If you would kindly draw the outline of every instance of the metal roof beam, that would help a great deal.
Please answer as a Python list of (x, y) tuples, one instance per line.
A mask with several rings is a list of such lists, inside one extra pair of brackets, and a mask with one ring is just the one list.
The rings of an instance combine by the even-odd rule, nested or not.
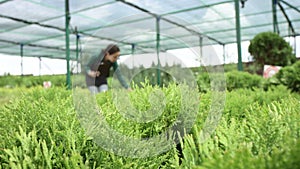
[[(43, 24), (42, 24), (38, 22), (29, 21), (21, 19), (8, 16), (2, 15), (0, 13), (0, 17), (13, 20), (18, 22), (22, 22), (26, 24), (32, 24), (37, 25), (43, 27), (54, 29), (64, 32), (65, 32), (65, 29), (63, 28), (61, 28), (49, 25)], [(85, 33), (81, 31), (77, 32), (79, 33), (86, 36), (98, 38), (103, 40), (107, 40), (119, 43), (130, 45), (133, 43), (129, 42), (128, 42), (116, 40), (111, 38), (107, 38), (98, 36), (90, 35), (92, 34)], [(70, 32), (75, 35), (77, 34), (74, 32)], [(25, 42), (23, 43), (27, 45), (27, 42)], [(36, 41), (29, 41), (32, 42), (38, 42)], [(17, 42), (15, 42), (18, 44), (21, 44)], [(65, 35), (60, 35), (63, 36)], [(44, 38), (43, 39), (44, 41)]]
[[(233, 44), (237, 42), (235, 41), (230, 41), (225, 44)], [(248, 39), (244, 39), (241, 41), (250, 41), (252, 39), (250, 39), (246, 38)], [(295, 34), (295, 36), (300, 36), (300, 34)], [(290, 37), (286, 35), (284, 36), (281, 37)]]
[[(213, 20), (209, 20), (204, 22), (195, 22), (187, 25), (187, 26), (191, 26), (204, 24), (213, 23), (221, 21), (226, 21), (234, 19), (236, 17), (228, 17), (226, 18), (217, 19)], [(271, 13), (269, 12), (259, 12), (261, 13), (256, 13), (247, 15), (243, 15), (241, 18), (249, 16), (261, 15), (262, 14)]]
[(296, 7), (290, 4), (283, 0), (281, 0), (279, 1), (285, 4), (291, 8), (295, 10), (300, 13), (300, 10)]
[(146, 17), (144, 18), (131, 20), (131, 21), (118, 22), (118, 23), (111, 24), (95, 27), (82, 30), (85, 31), (90, 31), (99, 29), (111, 27), (118, 26), (126, 24), (137, 23), (135, 22), (143, 21), (154, 18), (152, 17)]
[[(63, 48), (51, 46), (40, 45), (34, 44), (26, 44), (26, 46), (35, 47), (39, 47), (43, 48), (52, 49), (64, 51), (66, 50)], [(11, 41), (7, 40), (0, 39), (0, 42), (8, 43), (17, 45), (21, 45), (21, 44), (25, 45), (25, 44), (18, 42)]]
[[(266, 23), (264, 24), (256, 25), (255, 27), (251, 26), (240, 27), (244, 30), (250, 29), (253, 28), (262, 27), (269, 26), (272, 24), (270, 23)], [(205, 32), (205, 34), (216, 33), (221, 32), (225, 32), (237, 30), (234, 28), (228, 28), (230, 29), (225, 29), (214, 31)], [(149, 40), (145, 41), (140, 41), (136, 43), (138, 44), (145, 44), (151, 42), (153, 42), (153, 40)], [(169, 37), (165, 37), (160, 40), (163, 41), (172, 39), (174, 38)], [(176, 36), (180, 38), (181, 37), (186, 37), (190, 35), (187, 34), (182, 34), (184, 35)], [(278, 24), (283, 24), (286, 22), (281, 21), (283, 22), (278, 22)], [(299, 21), (300, 21), (300, 19), (298, 20), (294, 20), (298, 22)], [(225, 35), (224, 37), (220, 37), (222, 38), (226, 37)], [(227, 43), (223, 42), (225, 43), (223, 44), (229, 44)]]
[(16, 21), (16, 22), (20, 22), (31, 25), (32, 24), (37, 25), (43, 27), (50, 28), (62, 31), (66, 31), (62, 28), (61, 28), (49, 25), (38, 23), (40, 22), (29, 21), (13, 17), (0, 14), (0, 17), (3, 18), (4, 18)]
[[(209, 39), (217, 42), (218, 43), (223, 45), (222, 42), (219, 41), (213, 38), (206, 35), (200, 33), (194, 30), (188, 28), (183, 25), (180, 24), (173, 21), (162, 17), (160, 19), (175, 25), (184, 29), (190, 32), (199, 36), (205, 37)], [(146, 9), (140, 7), (136, 5), (129, 2), (127, 2), (124, 0), (115, 0), (121, 2), (135, 8), (148, 14), (153, 16), (154, 17), (161, 17), (158, 14), (153, 13)]]
[[(255, 27), (251, 26), (240, 27), (244, 30), (253, 28), (262, 27), (273, 25), (272, 24), (272, 23), (267, 23), (263, 24), (255, 25)], [(212, 31), (206, 32), (204, 33), (214, 33), (221, 32), (234, 31), (235, 29), (236, 28), (231, 28), (229, 29), (225, 29), (216, 31)], [(280, 22), (277, 23), (279, 24), (283, 24), (286, 22), (282, 21)], [(298, 22), (299, 21), (300, 21), (300, 19), (298, 20), (294, 20)]]
[(0, 4), (0, 5), (6, 3), (10, 1), (13, 1), (11, 0), (3, 0), (5, 1), (1, 1)]
[[(27, 55), (23, 55), (23, 56), (28, 57), (43, 57), (54, 58), (50, 56), (52, 55), (29, 55), (31, 56)], [(20, 56), (18, 54), (20, 53), (18, 52), (1, 52), (2, 54), (6, 54), (14, 56)]]
[[(121, 22), (116, 24), (106, 25), (98, 27), (91, 28), (83, 30), (84, 31), (88, 31), (95, 30), (97, 29), (110, 27), (117, 26), (125, 24), (137, 22), (147, 20), (145, 19), (150, 19), (153, 17), (147, 17), (145, 18), (133, 20), (129, 22)], [(230, 18), (225, 18), (214, 20), (209, 21), (200, 23), (193, 23), (186, 26), (188, 26), (201, 24), (210, 23), (226, 20), (234, 19), (236, 17), (228, 17)], [(253, 14), (244, 15), (244, 17), (251, 16), (260, 15), (268, 13), (270, 13), (273, 11), (265, 11), (267, 12), (251, 13)], [(165, 30), (172, 29), (174, 28), (166, 28), (168, 29), (163, 29)], [(205, 33), (203, 34), (207, 34), (208, 32), (203, 32)], [(209, 32), (210, 33), (211, 33), (213, 32)], [(227, 2), (229, 2), (228, 0)], [(179, 37), (181, 37), (180, 35)]]
[(205, 37), (218, 43), (221, 45), (222, 45), (224, 44), (220, 41), (219, 41), (216, 39), (204, 34), (197, 32), (194, 30), (190, 29), (183, 25), (179, 24), (175, 22), (165, 18), (161, 18), (161, 19), (173, 24), (179, 27), (181, 27), (185, 29), (190, 32), (202, 37)]
[[(185, 26), (188, 26), (199, 25), (203, 24), (212, 23), (220, 21), (235, 19), (235, 17), (229, 17), (225, 18), (213, 20), (211, 20), (204, 22), (200, 22), (202, 23), (198, 22), (191, 23)], [(245, 17), (252, 16), (261, 15), (265, 14), (272, 13), (272, 11), (265, 11), (263, 12), (253, 13), (241, 16), (241, 17)], [(288, 10), (291, 9), (290, 7)], [(206, 32), (203, 33), (206, 34)], [(254, 25), (253, 27), (255, 27)]]
[[(31, 43), (40, 41), (45, 40), (56, 38), (64, 36), (65, 35), (55, 35), (53, 36), (45, 37), (37, 39), (36, 39), (33, 41), (19, 42), (15, 42), (21, 44), (26, 45)], [(8, 47), (6, 46), (1, 46), (0, 49)]]
[[(148, 18), (145, 18), (133, 20), (129, 22), (123, 22), (116, 24), (108, 25), (100, 27), (96, 27), (84, 30), (85, 31), (95, 30), (97, 29), (110, 27), (119, 25), (132, 23), (145, 20), (146, 19), (150, 19), (150, 17), (146, 17)], [(198, 24), (208, 23), (213, 22), (218, 22), (218, 21), (234, 19), (236, 17), (228, 17), (230, 18), (226, 18), (215, 20), (213, 20), (205, 22), (197, 23), (193, 23), (186, 26), (188, 26)], [(265, 11), (267, 12), (251, 13), (253, 14), (244, 15), (244, 17), (257, 15), (261, 15), (272, 12), (273, 11)], [(218, 30), (219, 31), (204, 32), (204, 34), (218, 32), (222, 31), (221, 32), (225, 30)], [(152, 41), (150, 40), (146, 41), (141, 41), (141, 43), (150, 42)], [(228, 29), (224, 31), (226, 31), (235, 30), (235, 28), (231, 29)], [(251, 28), (253, 27), (243, 27), (243, 29), (246, 29)], [(172, 28), (166, 28), (168, 29), (164, 29), (164, 31), (168, 30), (169, 29), (174, 29)], [(183, 35), (185, 36), (177, 36), (179, 37), (183, 37), (188, 35)], [(259, 27), (261, 26), (260, 24)], [(161, 39), (164, 40), (166, 39)], [(282, 23), (281, 21), (280, 23)], [(265, 26), (264, 24), (263, 26)], [(169, 39), (168, 37), (167, 39)], [(137, 43), (139, 43), (138, 41)]]
[[(65, 57), (54, 57), (51, 55), (22, 55), (25, 57), (36, 57), (34, 58), (39, 57), (54, 59), (60, 59), (65, 60)], [(16, 53), (10, 52), (2, 52), (0, 53), (14, 56), (19, 56), (19, 52), (14, 52)], [(74, 60), (76, 59), (72, 59), (70, 60)]]
[(293, 36), (295, 33), (295, 31), (291, 21), (285, 11), (283, 7), (279, 1), (278, 4), (287, 21), (289, 26), (292, 31)]
[(165, 13), (160, 15), (163, 16), (170, 15), (179, 13), (191, 11), (200, 9), (204, 8), (208, 8), (214, 6), (223, 4), (227, 3), (231, 3), (234, 1), (230, 0), (229, 1), (225, 1), (212, 4), (199, 6), (190, 8), (188, 8), (176, 11)]
[(131, 45), (132, 43), (119, 40), (117, 40), (110, 38), (103, 37), (89, 34), (82, 31), (78, 31), (79, 34), (84, 35), (86, 36), (95, 38), (105, 40), (111, 41), (124, 44)]
[[(111, 41), (118, 43), (119, 43), (127, 45), (133, 45), (131, 44), (133, 43), (124, 41), (118, 40), (117, 40), (110, 38), (102, 37), (94, 35), (89, 34), (82, 31), (79, 31), (77, 32), (83, 35), (99, 39)], [(136, 45), (138, 49), (142, 50), (143, 51), (142, 47), (143, 48), (147, 48), (139, 45)]]
[(112, 2), (109, 2), (102, 4), (89, 7), (75, 11), (70, 13), (70, 14), (74, 14), (85, 11), (97, 8), (101, 7), (115, 3), (117, 2), (114, 1), (110, 1)]
[[(80, 12), (96, 8), (100, 7), (114, 3), (116, 2), (114, 1), (106, 3), (103, 4), (97, 5), (94, 5), (96, 6), (86, 8), (72, 12), (71, 11), (71, 15), (74, 14), (76, 14)], [(65, 14), (61, 15), (60, 15), (53, 17), (42, 20), (39, 21), (39, 23), (47, 21), (49, 21), (60, 18), (65, 16)], [(26, 26), (20, 26), (5, 30), (4, 31), (10, 31), (25, 27), (28, 25), (24, 25)], [(3, 31), (0, 31), (0, 33), (3, 32)]]

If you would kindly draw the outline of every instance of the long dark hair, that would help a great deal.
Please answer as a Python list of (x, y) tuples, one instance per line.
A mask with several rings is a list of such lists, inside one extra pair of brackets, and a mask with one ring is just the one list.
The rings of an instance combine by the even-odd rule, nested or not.
[(117, 45), (113, 44), (109, 44), (106, 48), (106, 49), (103, 50), (103, 51), (105, 55), (108, 51), (109, 54), (113, 54), (120, 51), (119, 47)]

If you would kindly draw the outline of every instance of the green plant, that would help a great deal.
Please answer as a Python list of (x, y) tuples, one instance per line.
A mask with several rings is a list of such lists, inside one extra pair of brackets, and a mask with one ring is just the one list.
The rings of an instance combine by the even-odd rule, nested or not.
[[(170, 168), (169, 160), (174, 158), (174, 151), (167, 151), (162, 154), (153, 157), (145, 158), (132, 158), (119, 156), (100, 147), (95, 141), (96, 137), (89, 137), (82, 126), (83, 120), (73, 107), (72, 96), (72, 92), (60, 87), (55, 87), (48, 89), (40, 87), (29, 88), (24, 88), (18, 99), (16, 99), (13, 103), (9, 103), (0, 108), (0, 157), (1, 168), (105, 168)], [(147, 123), (139, 123), (125, 118), (119, 114), (113, 104), (111, 92), (103, 93), (97, 95), (99, 106), (104, 110), (103, 114), (110, 125), (118, 131), (123, 132), (124, 135), (131, 136), (138, 138), (147, 138), (161, 133), (164, 129), (172, 125), (180, 108), (180, 89), (174, 84), (169, 87), (161, 89), (162, 93), (154, 93), (155, 95), (151, 96), (152, 93), (160, 88), (147, 85), (140, 89), (136, 88), (130, 93), (133, 104), (136, 109), (141, 112), (147, 110), (150, 105), (149, 115), (156, 113), (157, 104), (161, 104), (161, 98), (156, 98), (157, 94), (165, 94), (167, 103), (162, 115), (155, 120)], [(196, 109), (195, 104), (181, 108), (184, 112), (188, 109)], [(187, 101), (188, 105), (196, 103), (193, 98), (188, 97), (194, 101)], [(149, 97), (153, 99), (152, 106), (148, 101)], [(79, 104), (85, 104), (83, 96)], [(197, 92), (187, 91), (185, 93), (189, 92), (197, 95)], [(89, 97), (88, 90), (80, 89), (79, 90), (86, 91)], [(94, 115), (92, 119), (98, 119)], [(87, 116), (91, 113), (87, 111)], [(127, 105), (120, 105), (125, 107)], [(108, 139), (115, 139), (111, 137)]]
[[(283, 168), (293, 169), (299, 167), (300, 134), (299, 117), (300, 108), (299, 101), (300, 96), (296, 93), (292, 93), (283, 85), (270, 87), (267, 91), (258, 88), (252, 89), (245, 89), (241, 88), (227, 92), (225, 105), (222, 116), (210, 116), (211, 114), (213, 92), (200, 93), (190, 90), (180, 90), (178, 85), (172, 84), (165, 88), (153, 87), (144, 83), (142, 88), (135, 86), (133, 92), (121, 91), (128, 95), (127, 101), (121, 95), (121, 104), (118, 108), (113, 102), (115, 90), (97, 94), (95, 100), (89, 104), (84, 101), (92, 101), (75, 92), (71, 92), (62, 87), (55, 87), (48, 89), (40, 87), (17, 89), (20, 96), (13, 101), (6, 104), (0, 108), (0, 168), (131, 168), (135, 169), (142, 168), (208, 168), (218, 169), (229, 168), (272, 168), (276, 169)], [(196, 117), (192, 117), (195, 121), (191, 131), (181, 139), (182, 151), (177, 150), (174, 145), (171, 150), (153, 157), (143, 158), (134, 158), (119, 156), (97, 145), (96, 138), (92, 136), (86, 125), (103, 130), (100, 125), (94, 126), (93, 121), (103, 117), (114, 130), (131, 137), (144, 139), (160, 134), (173, 124), (180, 110), (186, 112), (192, 111), (197, 113)], [(128, 107), (128, 99), (137, 112), (137, 114), (125, 113), (129, 115), (142, 115), (142, 117), (151, 117), (151, 113), (157, 113), (158, 108), (163, 110), (162, 114), (149, 122), (138, 122), (133, 119), (125, 118), (123, 113)], [(85, 108), (93, 104), (100, 107), (102, 116), (95, 116)], [(74, 108), (73, 97), (79, 97), (80, 101), (77, 107), (83, 107), (86, 114), (79, 114)], [(217, 129), (210, 133), (205, 133), (206, 129), (212, 127), (207, 121), (208, 117), (212, 118), (211, 122), (217, 123)], [(109, 132), (109, 141), (119, 141)], [(185, 114), (186, 117), (182, 118), (183, 122), (190, 120), (189, 114)], [(82, 93), (90, 94), (88, 90), (79, 88)], [(160, 107), (165, 100), (165, 108)], [(181, 91), (186, 96), (180, 96)], [(121, 145), (127, 143), (120, 141)], [(185, 97), (186, 103), (181, 97)], [(148, 114), (143, 113), (148, 110)]]
[(291, 64), (295, 62), (296, 58), (294, 54), (293, 55), (293, 50), (289, 43), (287, 42), (281, 37), (277, 34), (272, 32), (264, 32), (256, 35), (250, 42), (249, 48), (248, 49), (249, 53), (253, 56), (256, 64), (261, 68), (259, 70), (261, 74), (262, 72), (263, 66), (266, 65), (286, 66)]
[(66, 78), (66, 76), (64, 75), (52, 75), (34, 76), (29, 75), (27, 76), (14, 76), (8, 75), (6, 76), (0, 76), (0, 87), (26, 87), (28, 88), (38, 86), (43, 86), (43, 82), (46, 81), (50, 81), (53, 87), (54, 86), (65, 86)]
[(262, 83), (264, 79), (260, 76), (246, 72), (236, 71), (233, 71), (226, 73), (226, 82), (227, 90), (232, 91), (230, 90), (241, 88), (246, 88), (251, 89), (258, 88), (262, 87)]
[(197, 80), (198, 88), (200, 92), (207, 92), (211, 90), (218, 91), (222, 91), (226, 89), (226, 90), (231, 91), (237, 89), (243, 88), (243, 89), (247, 88), (248, 89), (260, 88), (263, 86), (265, 79), (264, 79), (260, 76), (246, 72), (236, 71), (231, 71), (223, 74), (221, 73), (210, 73), (204, 72), (198, 75)]
[(285, 67), (279, 70), (279, 71), (275, 76), (281, 84), (285, 85), (294, 92), (300, 92), (300, 61), (297, 62), (290, 66)]
[[(248, 103), (248, 105), (229, 113), (223, 115), (215, 132), (206, 140), (202, 140), (203, 136), (202, 129), (195, 125), (193, 135), (188, 135), (184, 138), (183, 147), (184, 156), (182, 164), (179, 168), (216, 169), (221, 169), (226, 168), (230, 169), (267, 168), (297, 168), (300, 161), (297, 155), (300, 149), (299, 142), (300, 137), (299, 132), (300, 127), (297, 119), (299, 118), (299, 103), (298, 99), (280, 91), (280, 95), (286, 97), (278, 101), (267, 102), (260, 104), (252, 100), (256, 92), (249, 90), (248, 95), (244, 96), (247, 92), (239, 94), (234, 91), (235, 95), (227, 97), (227, 100), (235, 99), (241, 101), (227, 103), (233, 106)], [(241, 114), (245, 114), (243, 118), (239, 118), (236, 114)], [(247, 97), (251, 100), (241, 100), (240, 97)]]

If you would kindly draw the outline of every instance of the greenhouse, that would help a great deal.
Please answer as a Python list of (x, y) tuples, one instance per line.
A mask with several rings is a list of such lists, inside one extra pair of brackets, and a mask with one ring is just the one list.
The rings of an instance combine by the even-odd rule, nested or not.
[[(213, 0), (207, 1), (203, 0), (179, 1), (153, 1), (123, 0), (84, 1), (71, 1), (67, 2), (51, 0), (2, 0), (0, 5), (1, 11), (0, 21), (1, 25), (0, 43), (1, 43), (0, 53), (22, 56), (44, 57), (77, 60), (80, 55), (78, 54), (83, 46), (82, 43), (89, 42), (88, 49), (92, 51), (98, 51), (100, 46), (104, 46), (109, 43), (117, 43), (121, 48), (122, 54), (154, 53), (158, 50), (165, 51), (172, 49), (218, 44), (223, 45), (245, 41), (250, 40), (260, 32), (272, 31), (277, 32), (284, 37), (294, 37), (299, 35), (300, 25), (300, 14), (299, 10), (300, 2), (296, 1), (274, 0), (263, 1), (255, 0), (243, 0), (239, 2), (231, 0)], [(239, 51), (239, 62), (241, 62), (241, 52)], [(203, 41), (203, 37), (209, 39)]]
[[(0, 61), (2, 55), (19, 58), (20, 67), (13, 67), (22, 71), (20, 76), (8, 75), (0, 76), (0, 164), (0, 168), (213, 168), (298, 168), (300, 163), (298, 155), (300, 151), (300, 104), (300, 73), (299, 48), (300, 26), (300, 0), (116, 0), (0, 0)], [(59, 59), (65, 62), (67, 74), (31, 76), (23, 74), (24, 58), (36, 58)], [(181, 61), (189, 58), (185, 54), (172, 60), (173, 52), (181, 49), (190, 51), (197, 57), (195, 66), (190, 68), (182, 66)], [(98, 84), (100, 93), (93, 93), (87, 81), (89, 75), (95, 79), (105, 73), (106, 92), (102, 92)], [(120, 48), (116, 52), (100, 51), (110, 44), (115, 44)], [(144, 56), (155, 57), (147, 61), (152, 67), (147, 68), (137, 64), (142, 60), (147, 60)], [(116, 66), (116, 60), (124, 58), (130, 56), (130, 64), (122, 63)], [(93, 65), (88, 59), (103, 54), (102, 58)], [(225, 53), (232, 53), (234, 59), (230, 64)], [(250, 61), (243, 58), (246, 51), (254, 58)], [(246, 42), (250, 44), (246, 48), (241, 45)], [(177, 59), (180, 65), (173, 64)]]

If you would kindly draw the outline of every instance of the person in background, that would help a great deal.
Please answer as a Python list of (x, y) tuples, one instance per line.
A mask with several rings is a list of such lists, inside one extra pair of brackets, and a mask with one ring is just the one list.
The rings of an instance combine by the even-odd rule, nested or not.
[(101, 51), (99, 55), (91, 57), (85, 67), (86, 75), (85, 73), (86, 79), (86, 84), (91, 93), (94, 94), (101, 92), (104, 92), (108, 90), (107, 77), (108, 79), (111, 67), (113, 67), (113, 69), (116, 74), (118, 79), (123, 87), (129, 90), (131, 90), (130, 88), (124, 79), (120, 71), (120, 69), (118, 69), (117, 59), (119, 58), (120, 54), (120, 50), (118, 46), (114, 44), (109, 44), (105, 49)]

